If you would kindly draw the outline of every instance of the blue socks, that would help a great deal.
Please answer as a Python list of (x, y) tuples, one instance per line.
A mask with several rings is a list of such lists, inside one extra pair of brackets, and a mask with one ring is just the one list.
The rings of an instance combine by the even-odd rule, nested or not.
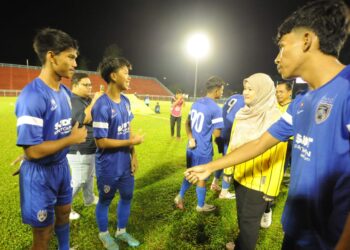
[(226, 181), (225, 182), (225, 178), (223, 178), (222, 183), (222, 188), (225, 189), (229, 189), (230, 185), (230, 183)]
[(216, 179), (220, 179), (221, 176), (223, 172), (223, 170), (219, 170), (215, 171), (215, 174), (214, 175)]
[(203, 207), (205, 202), (206, 192), (206, 187), (201, 187), (197, 186), (196, 188), (197, 198), (197, 203), (199, 207)]
[(99, 201), (97, 205), (96, 206), (95, 215), (96, 213), (96, 219), (98, 226), (100, 232), (106, 232), (108, 229), (108, 210), (110, 202), (111, 201)]
[(69, 250), (70, 248), (70, 240), (69, 236), (70, 232), (70, 227), (69, 223), (61, 225), (56, 225), (55, 228), (55, 233), (58, 241), (59, 249), (60, 250)]
[(118, 204), (117, 212), (118, 220), (117, 224), (117, 228), (121, 229), (126, 228), (129, 216), (130, 216), (130, 214), (131, 200), (125, 200), (121, 199)]
[(179, 195), (181, 195), (179, 196), (183, 199), (186, 192), (189, 188), (191, 185), (190, 181), (189, 183), (184, 177), (184, 180), (183, 180)]

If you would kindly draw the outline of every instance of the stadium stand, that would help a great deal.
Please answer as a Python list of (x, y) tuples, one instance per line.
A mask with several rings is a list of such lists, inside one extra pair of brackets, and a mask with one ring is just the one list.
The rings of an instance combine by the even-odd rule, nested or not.
[[(37, 77), (40, 71), (40, 67), (28, 66), (24, 65), (6, 64), (0, 64), (0, 90), (5, 91), (9, 93), (17, 93), (29, 82), (36, 77)], [(131, 75), (130, 89), (125, 93), (128, 94), (144, 95), (165, 96), (171, 96), (174, 94), (160, 82), (156, 78), (150, 77)], [(97, 72), (91, 71), (81, 71), (88, 73), (93, 83), (93, 87), (92, 92), (99, 91), (100, 85), (104, 85), (106, 89), (106, 84), (98, 74)], [(63, 83), (69, 87), (70, 87), (69, 79), (62, 79)]]

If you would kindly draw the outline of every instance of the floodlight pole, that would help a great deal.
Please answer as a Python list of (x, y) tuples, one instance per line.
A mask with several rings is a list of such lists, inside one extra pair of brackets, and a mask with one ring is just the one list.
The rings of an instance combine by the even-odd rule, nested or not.
[(196, 57), (195, 60), (195, 76), (194, 91), (194, 102), (196, 99), (197, 88), (198, 74), (198, 57)]

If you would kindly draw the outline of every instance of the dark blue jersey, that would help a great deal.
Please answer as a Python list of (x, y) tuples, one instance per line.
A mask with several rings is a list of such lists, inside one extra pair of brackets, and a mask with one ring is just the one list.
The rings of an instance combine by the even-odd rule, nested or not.
[[(120, 103), (117, 103), (113, 101), (105, 94), (98, 99), (93, 107), (92, 111), (94, 135), (95, 139), (106, 138), (120, 140), (128, 140), (130, 137), (130, 123), (133, 118), (128, 98), (121, 94)], [(127, 173), (130, 173), (130, 166), (131, 160), (130, 151), (130, 147), (117, 147), (119, 148), (103, 149), (98, 148), (96, 154), (96, 176), (110, 176), (115, 177), (122, 176)]]
[[(17, 100), (15, 112), (17, 117), (17, 145), (25, 147), (40, 144), (46, 141), (51, 141), (60, 139), (70, 134), (72, 126), (71, 121), (71, 104), (70, 100), (71, 94), (70, 90), (62, 84), (60, 86), (58, 91), (56, 91), (47, 86), (40, 78), (36, 78), (23, 89)], [(40, 164), (54, 164), (61, 161), (65, 158), (68, 151), (68, 147), (51, 155), (38, 160), (32, 160)]]
[(343, 229), (346, 218), (350, 211), (350, 142), (349, 138), (350, 124), (350, 66), (348, 66), (332, 80), (318, 89), (306, 92), (296, 97), (280, 120), (269, 129), (269, 134), (282, 141), (287, 141), (290, 136), (294, 136), (292, 155), (291, 179), (288, 196), (282, 220), (283, 228), (288, 236), (308, 242), (317, 249), (333, 249)]
[(191, 110), (189, 116), (191, 123), (191, 128), (193, 137), (196, 141), (196, 147), (192, 150), (193, 154), (200, 156), (213, 156), (212, 138), (212, 134), (215, 129), (222, 129), (224, 124), (223, 125), (222, 111), (220, 107), (216, 104), (214, 100), (208, 97), (205, 97), (198, 100), (192, 105)]

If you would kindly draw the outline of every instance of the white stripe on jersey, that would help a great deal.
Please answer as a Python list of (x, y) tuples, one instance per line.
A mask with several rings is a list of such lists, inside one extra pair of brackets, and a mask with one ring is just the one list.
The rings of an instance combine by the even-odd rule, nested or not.
[(43, 127), (43, 119), (37, 118), (38, 117), (28, 116), (20, 116), (17, 120), (17, 127), (23, 125), (32, 125), (36, 126)]
[(109, 128), (109, 124), (106, 122), (93, 122), (93, 128), (109, 129), (107, 128)]
[(217, 124), (215, 123), (223, 122), (223, 118), (221, 117), (217, 118), (212, 120), (212, 124)]
[(285, 112), (282, 116), (282, 117), (289, 125), (293, 125), (293, 121), (292, 117), (289, 113)]
[(348, 124), (347, 126), (349, 133), (350, 131), (350, 124)]

